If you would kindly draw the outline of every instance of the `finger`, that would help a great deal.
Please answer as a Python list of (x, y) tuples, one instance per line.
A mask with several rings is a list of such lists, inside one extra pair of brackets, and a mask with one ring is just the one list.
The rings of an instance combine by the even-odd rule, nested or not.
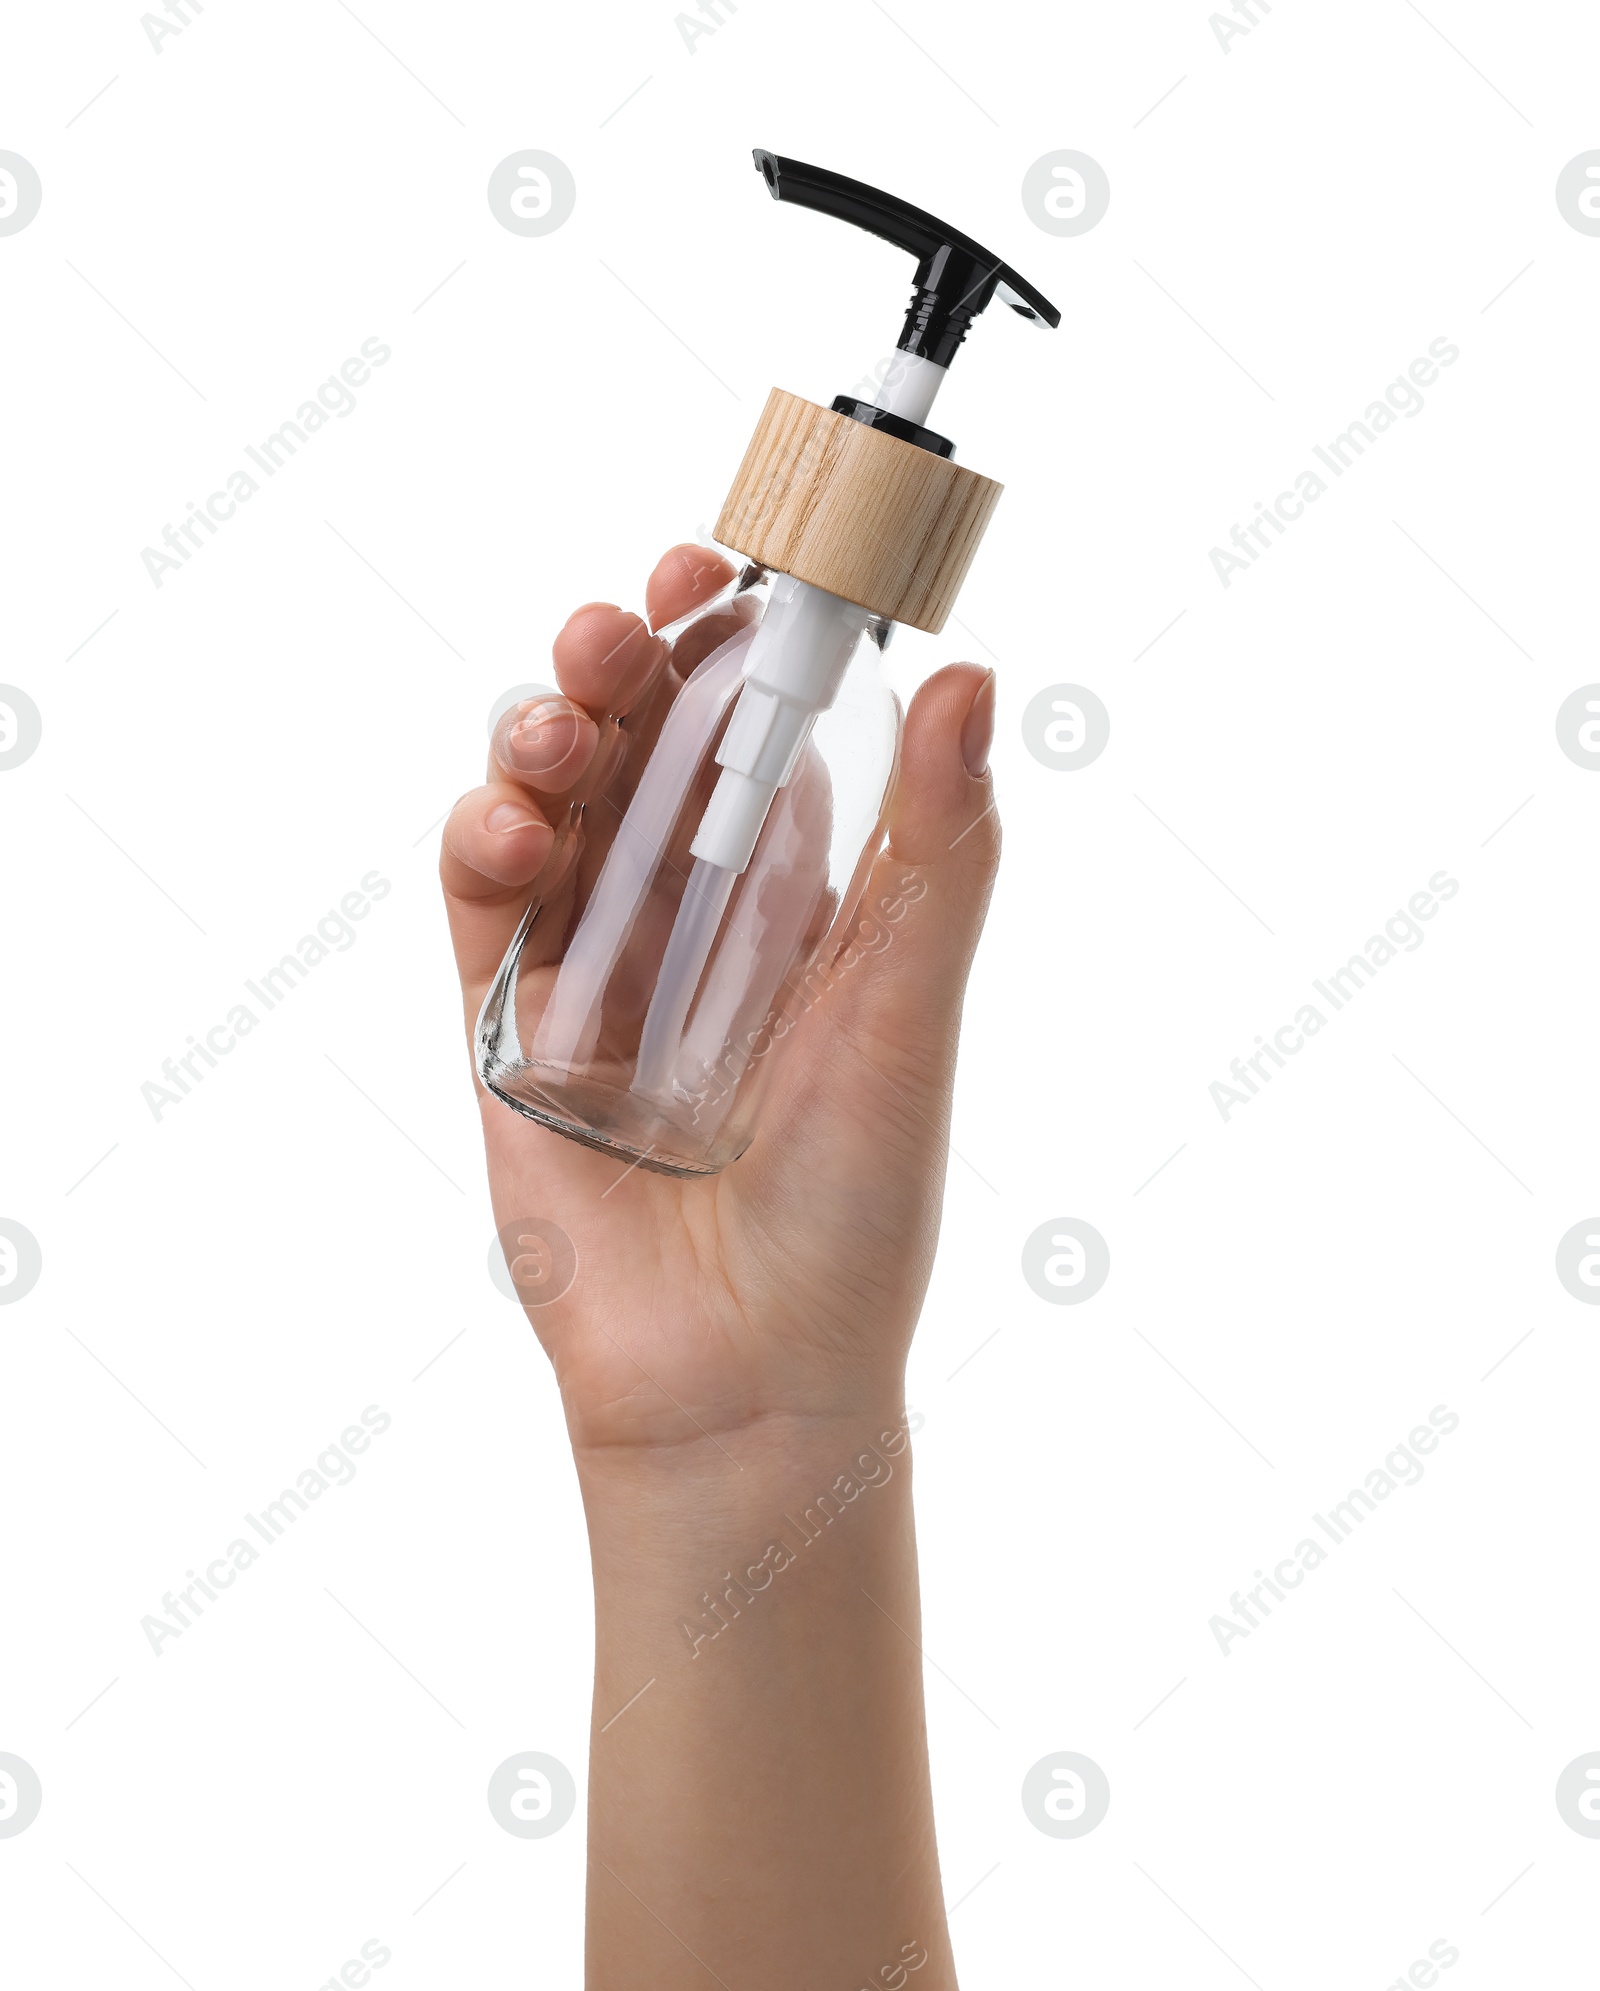
[(932, 1055), (952, 1054), (967, 978), (1000, 861), (1000, 832), (988, 759), (994, 724), (996, 677), (974, 665), (955, 665), (938, 672), (919, 690), (906, 717), (899, 779), (889, 812), (887, 846), (874, 867), (863, 909), (867, 919), (885, 923), (893, 935), (871, 959), (857, 991), (862, 1023), (886, 1041), (904, 1040)]
[(654, 681), (630, 717), (628, 728), (631, 778), (635, 783), (678, 691), (695, 666), (756, 615), (754, 599), (731, 603), (711, 613), (698, 613), (727, 589), (735, 569), (721, 556), (699, 545), (682, 545), (663, 556), (647, 583), (646, 603), (652, 629), (668, 628), (690, 616), (688, 626), (671, 635), (668, 666)]
[(727, 561), (701, 546), (676, 547), (661, 559), (646, 586), (646, 601), (652, 626), (691, 615), (696, 618), (676, 636), (650, 636), (657, 648), (641, 687), (636, 676), (637, 625), (618, 610), (611, 619), (585, 614), (580, 625), (565, 632), (560, 662), (576, 682), (598, 696), (608, 672), (622, 669), (625, 680), (611, 690), (606, 714), (625, 714), (625, 718), (602, 716), (593, 760), (565, 793), (569, 801), (591, 804), (579, 896), (583, 899), (604, 864), (620, 824), (684, 678), (700, 659), (728, 638), (753, 610), (694, 615), (726, 588), (734, 570)]
[(822, 979), (827, 993), (796, 1024), (794, 1053), (773, 1079), (786, 1101), (769, 1103), (767, 1117), (792, 1130), (799, 1118), (860, 1107), (868, 1120), (904, 1122), (902, 1132), (913, 1142), (944, 1122), (966, 981), (997, 869), (1000, 838), (986, 761), (994, 710), (994, 676), (963, 664), (940, 671), (920, 690), (906, 717), (898, 783), (889, 809), (887, 846), (875, 863), (847, 937)]
[[(873, 866), (847, 941), (823, 973), (806, 977), (810, 991), (773, 1073), (762, 1110), (764, 1129), (732, 1171), (737, 1193), (749, 1197), (780, 1254), (806, 1249), (803, 1232), (838, 1224), (843, 1237), (857, 1230), (864, 1200), (874, 1210), (874, 1231), (927, 1239), (921, 1276), (927, 1276), (944, 1169), (924, 1165), (947, 1144), (956, 1047), (965, 982), (997, 868), (999, 838), (986, 762), (994, 709), (994, 678), (973, 665), (938, 672), (916, 695), (905, 720), (899, 776), (888, 814), (889, 842)], [(865, 1279), (879, 1256), (875, 1250), (860, 1272)]]
[(595, 718), (622, 717), (635, 705), (666, 663), (669, 645), (652, 633), (641, 616), (609, 604), (591, 603), (575, 611), (554, 640), (553, 653), (558, 684), (568, 698), (585, 707)]
[(974, 946), (999, 856), (999, 831), (988, 759), (994, 730), (996, 673), (973, 664), (954, 664), (934, 674), (914, 697), (904, 727), (899, 779), (890, 804), (886, 858), (938, 872), (941, 891), (958, 901), (965, 918), (966, 937)]
[(454, 896), (483, 900), (528, 883), (544, 865), (555, 840), (555, 830), (530, 795), (510, 783), (490, 783), (461, 798), (446, 821), (442, 842), (442, 862), (451, 868), (445, 886)]
[(583, 707), (566, 698), (547, 694), (512, 708), (497, 722), (491, 742), (489, 778), (522, 785), (539, 795), (577, 799), (573, 793), (591, 770), (601, 738), (601, 728)]
[(570, 857), (567, 848), (557, 853), (557, 833), (525, 790), (508, 782), (495, 782), (464, 795), (451, 812), (442, 835), (440, 871), (459, 971), (469, 999), (477, 1000), (496, 971), (537, 882)]
[[(626, 756), (642, 762), (678, 683), (669, 661), (672, 646), (639, 616), (599, 602), (576, 611), (552, 647), (562, 695), (543, 694), (503, 715), (492, 740), (488, 784), (463, 797), (446, 822), (439, 865), (461, 977), (470, 1008), (481, 1000), (531, 900), (570, 891), (586, 842), (607, 843), (614, 832), (610, 811), (593, 839), (565, 821), (573, 805), (615, 787)], [(702, 546), (679, 546), (663, 557), (647, 582), (646, 603), (651, 625), (664, 626), (714, 598), (733, 577), (731, 564)], [(632, 711), (638, 720), (632, 739), (616, 722)]]
[(708, 602), (729, 584), (735, 568), (720, 555), (700, 545), (680, 544), (661, 557), (646, 587), (646, 608), (651, 630), (660, 630)]
[(576, 611), (555, 640), (554, 651), (558, 682), (565, 693), (596, 716), (623, 716), (641, 701), (665, 665), (670, 646), (654, 633), (710, 601), (727, 586), (735, 571), (723, 557), (700, 546), (684, 544), (663, 555), (646, 584), (647, 621), (610, 603), (590, 603)]

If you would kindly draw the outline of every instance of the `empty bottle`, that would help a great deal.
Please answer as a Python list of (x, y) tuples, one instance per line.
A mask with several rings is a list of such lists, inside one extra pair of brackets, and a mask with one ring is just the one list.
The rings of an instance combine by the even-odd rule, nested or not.
[(753, 1139), (765, 1082), (789, 1032), (824, 994), (881, 843), (899, 745), (900, 712), (878, 662), (896, 621), (936, 633), (942, 628), (1001, 488), (954, 462), (953, 444), (924, 425), (967, 326), (997, 296), (1033, 323), (1056, 327), (1060, 312), (993, 253), (910, 203), (823, 169), (758, 151), (754, 158), (775, 200), (800, 204), (869, 230), (918, 257), (913, 297), (890, 369), (873, 405), (841, 395), (829, 409), (774, 389), (718, 521), (715, 539), (747, 562), (724, 594), (663, 635), (701, 657), (672, 704), (588, 894), (553, 933), (538, 902), (530, 906), (482, 1008), (475, 1039), (479, 1074), (488, 1090), (517, 1111), (579, 1142), (673, 1174), (711, 1174), (737, 1157)]

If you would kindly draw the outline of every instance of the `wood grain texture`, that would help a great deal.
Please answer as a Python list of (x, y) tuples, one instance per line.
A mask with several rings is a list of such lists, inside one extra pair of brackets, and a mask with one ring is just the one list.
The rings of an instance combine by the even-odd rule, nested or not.
[(716, 540), (761, 564), (830, 591), (891, 619), (935, 634), (942, 630), (1002, 488), (996, 481), (777, 388), (773, 389), (716, 525)]

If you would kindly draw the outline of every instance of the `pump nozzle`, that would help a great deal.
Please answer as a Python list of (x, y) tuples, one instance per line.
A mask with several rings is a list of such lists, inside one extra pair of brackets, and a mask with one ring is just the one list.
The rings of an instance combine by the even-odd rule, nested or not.
[(918, 257), (914, 296), (897, 346), (902, 352), (947, 368), (973, 319), (997, 296), (1025, 319), (1052, 329), (1060, 325), (1060, 311), (1000, 257), (933, 215), (893, 195), (826, 169), (756, 149), (753, 158), (775, 200), (794, 203), (851, 223)]

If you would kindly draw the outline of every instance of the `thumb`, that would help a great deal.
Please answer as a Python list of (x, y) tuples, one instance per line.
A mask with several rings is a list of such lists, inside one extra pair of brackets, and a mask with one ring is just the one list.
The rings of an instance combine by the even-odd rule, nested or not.
[[(907, 1080), (940, 1087), (949, 1081), (968, 971), (984, 920), (999, 860), (1000, 834), (988, 761), (995, 711), (995, 674), (972, 664), (942, 668), (918, 691), (906, 716), (898, 780), (889, 810), (887, 845), (872, 869), (855, 931), (841, 954), (838, 1022)], [(866, 957), (853, 972), (852, 950)]]
[(897, 781), (888, 812), (888, 843), (872, 867), (850, 935), (825, 973), (825, 992), (798, 1020), (793, 1048), (774, 1073), (765, 1114), (782, 1138), (756, 1142), (739, 1165), (742, 1184), (775, 1224), (792, 1222), (797, 1201), (814, 1229), (833, 1211), (855, 1236), (869, 1211), (873, 1237), (937, 1225), (938, 1169), (919, 1166), (943, 1149), (965, 984), (997, 869), (1000, 842), (987, 759), (994, 721), (995, 676), (975, 665), (942, 669), (920, 689), (906, 716)]

